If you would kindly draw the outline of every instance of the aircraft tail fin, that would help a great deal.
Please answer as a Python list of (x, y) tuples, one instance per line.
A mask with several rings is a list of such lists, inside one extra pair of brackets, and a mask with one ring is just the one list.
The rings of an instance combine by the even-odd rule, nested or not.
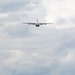
[(37, 20), (37, 25), (38, 23), (38, 18)]

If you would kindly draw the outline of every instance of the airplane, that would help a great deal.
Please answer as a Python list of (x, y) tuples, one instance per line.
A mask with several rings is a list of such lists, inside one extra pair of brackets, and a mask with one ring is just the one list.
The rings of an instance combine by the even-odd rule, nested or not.
[(36, 23), (22, 23), (24, 24), (35, 25), (37, 27), (39, 27), (41, 25), (52, 24), (54, 23), (39, 23), (38, 20), (38, 18)]

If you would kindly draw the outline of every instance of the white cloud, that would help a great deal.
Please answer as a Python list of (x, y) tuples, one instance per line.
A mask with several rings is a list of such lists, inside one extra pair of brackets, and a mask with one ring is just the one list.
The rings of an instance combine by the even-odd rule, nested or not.
[(53, 22), (54, 24), (55, 25), (51, 27), (56, 28), (66, 28), (75, 27), (72, 21), (72, 18), (75, 18), (75, 13), (74, 15), (75, 10), (73, 9), (75, 9), (74, 0), (69, 1), (71, 0), (62, 0), (64, 1), (60, 0), (55, 0), (57, 1), (53, 0), (48, 1), (50, 0), (44, 0), (44, 4), (46, 8), (47, 15), (46, 16), (46, 20), (49, 22)]
[(75, 54), (71, 53), (67, 55), (63, 61), (63, 63), (71, 63), (74, 59), (74, 55)]
[(9, 16), (8, 13), (0, 13), (0, 18), (7, 18)]

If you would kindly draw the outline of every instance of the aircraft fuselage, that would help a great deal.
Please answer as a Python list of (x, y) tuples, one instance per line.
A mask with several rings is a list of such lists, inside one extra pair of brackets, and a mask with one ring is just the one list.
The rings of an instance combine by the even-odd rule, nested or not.
[(36, 27), (39, 27), (41, 25), (37, 24), (36, 23)]

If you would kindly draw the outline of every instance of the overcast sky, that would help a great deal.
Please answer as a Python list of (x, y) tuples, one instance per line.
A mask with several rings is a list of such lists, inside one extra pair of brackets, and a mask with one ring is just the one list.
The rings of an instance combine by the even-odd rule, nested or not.
[[(75, 75), (75, 0), (1, 0), (0, 3), (0, 75)], [(21, 23), (24, 22), (36, 22), (37, 18), (39, 19), (39, 22), (50, 22), (54, 24), (44, 26), (36, 27), (32, 25), (25, 25)]]

